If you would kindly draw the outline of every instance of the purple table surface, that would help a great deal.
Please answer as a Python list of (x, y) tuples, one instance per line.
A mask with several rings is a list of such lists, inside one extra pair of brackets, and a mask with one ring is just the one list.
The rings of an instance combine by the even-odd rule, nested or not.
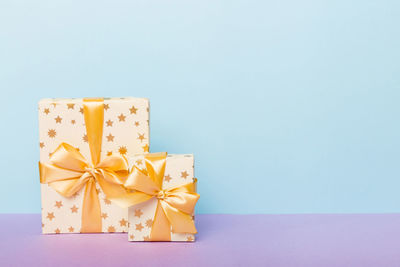
[(40, 214), (0, 214), (0, 266), (168, 266), (327, 266), (400, 266), (400, 214), (389, 214), (285, 215), (196, 215), (198, 232), (196, 243), (155, 242), (127, 242), (127, 234), (75, 234), (41, 235), (41, 227)]

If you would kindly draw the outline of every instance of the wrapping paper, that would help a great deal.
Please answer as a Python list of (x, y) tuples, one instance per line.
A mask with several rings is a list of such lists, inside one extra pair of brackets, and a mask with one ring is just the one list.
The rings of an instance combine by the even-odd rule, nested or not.
[[(138, 153), (148, 152), (149, 148), (149, 100), (142, 98), (105, 98), (104, 103), (104, 118), (101, 157), (112, 155), (123, 155), (128, 158)], [(63, 142), (67, 143), (77, 148), (84, 157), (90, 159), (90, 152), (88, 144), (83, 113), (83, 99), (44, 99), (39, 102), (39, 130), (40, 162), (47, 163), (52, 152)], [(63, 197), (46, 184), (41, 184), (42, 218), (42, 233), (80, 233), (81, 219), (83, 189), (70, 198)], [(96, 185), (101, 206), (102, 232), (126, 232), (128, 228), (128, 216), (127, 209), (118, 206), (105, 198), (104, 194), (98, 185)]]
[[(129, 208), (129, 213), (128, 218), (129, 224), (128, 237), (129, 241), (150, 241), (149, 239), (156, 210), (157, 204), (157, 198), (153, 198), (143, 203), (138, 204)], [(163, 182), (163, 188), (166, 189), (186, 184), (195, 180), (194, 175), (194, 158), (192, 154), (179, 155), (169, 154), (166, 159), (166, 165)], [(195, 235), (186, 233), (175, 233), (171, 232), (171, 241), (183, 241), (190, 242), (195, 240)], [(142, 155), (137, 155), (129, 159), (129, 161), (136, 165), (140, 169), (145, 169), (144, 156)], [(194, 212), (192, 215), (194, 220)]]

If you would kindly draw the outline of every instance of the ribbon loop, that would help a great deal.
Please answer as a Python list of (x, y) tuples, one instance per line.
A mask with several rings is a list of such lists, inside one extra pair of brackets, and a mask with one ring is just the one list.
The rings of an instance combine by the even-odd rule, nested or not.
[(52, 164), (58, 167), (66, 169), (73, 171), (80, 171), (85, 168), (90, 166), (90, 164), (76, 148), (66, 143), (61, 143), (58, 147), (51, 155), (50, 160)]

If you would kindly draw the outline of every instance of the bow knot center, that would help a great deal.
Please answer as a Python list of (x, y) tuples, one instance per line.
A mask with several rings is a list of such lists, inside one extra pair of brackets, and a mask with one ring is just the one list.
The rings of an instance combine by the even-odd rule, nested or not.
[(96, 169), (94, 166), (88, 166), (87, 168), (86, 166), (84, 170), (86, 170), (84, 171), (89, 173), (93, 176), (95, 176), (96, 173), (98, 173), (97, 167)]
[(165, 199), (166, 195), (166, 194), (164, 190), (160, 190), (157, 194), (157, 196), (156, 197), (161, 200)]

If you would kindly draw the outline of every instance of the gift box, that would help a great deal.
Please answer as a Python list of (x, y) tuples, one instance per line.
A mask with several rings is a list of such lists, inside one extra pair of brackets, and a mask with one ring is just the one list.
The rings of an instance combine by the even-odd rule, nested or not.
[(128, 215), (126, 189), (122, 186), (129, 172), (127, 158), (136, 154), (149, 151), (149, 100), (141, 98), (101, 98), (97, 99), (44, 99), (39, 102), (40, 173), (42, 212), (42, 233), (119, 232), (126, 232), (128, 228)]
[(130, 174), (125, 183), (126, 188), (135, 191), (136, 197), (135, 204), (129, 208), (128, 220), (129, 224), (128, 235), (129, 241), (194, 241), (197, 231), (194, 224), (194, 208), (199, 197), (196, 191), (196, 184), (197, 180), (194, 176), (194, 159), (193, 155), (167, 155), (167, 153), (153, 153), (147, 154), (137, 155), (129, 160), (134, 164)]

